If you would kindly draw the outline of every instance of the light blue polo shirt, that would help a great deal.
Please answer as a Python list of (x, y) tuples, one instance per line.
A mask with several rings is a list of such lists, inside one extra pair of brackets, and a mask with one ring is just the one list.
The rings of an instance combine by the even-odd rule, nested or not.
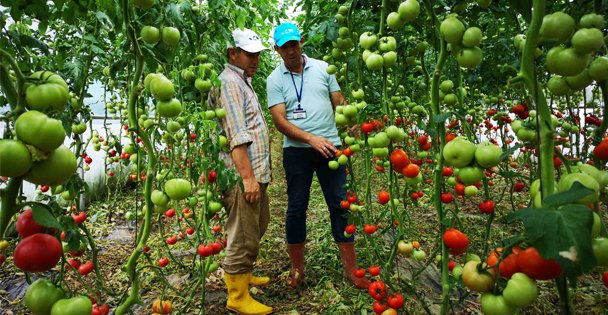
[[(293, 82), (290, 72), (282, 62), (267, 78), (267, 92), (269, 108), (281, 103), (285, 103), (287, 120), (302, 130), (327, 139), (337, 146), (341, 144), (335, 122), (335, 118), (330, 96), (331, 92), (341, 91), (334, 75), (330, 75), (325, 71), (328, 66), (326, 62), (305, 56), (306, 62), (303, 73), (304, 81), (302, 85), (302, 75), (293, 73)], [(301, 98), (301, 106), (306, 112), (306, 118), (294, 119), (294, 111), (298, 105), (298, 100), (295, 86), (300, 93), (300, 87), (303, 86)], [(311, 147), (308, 144), (291, 139), (285, 135), (283, 147)]]

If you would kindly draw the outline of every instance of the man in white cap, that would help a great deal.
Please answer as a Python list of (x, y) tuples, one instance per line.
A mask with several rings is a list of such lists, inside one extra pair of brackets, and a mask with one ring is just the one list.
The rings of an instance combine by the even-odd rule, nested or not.
[(219, 122), (220, 129), (228, 139), (230, 152), (221, 154), (226, 167), (235, 169), (242, 178), (243, 188), (238, 184), (224, 193), (224, 205), (229, 214), (226, 224), (227, 241), (226, 254), (222, 264), (225, 274), (224, 278), (228, 291), (227, 309), (241, 314), (254, 315), (272, 313), (272, 308), (256, 301), (249, 295), (249, 284), (258, 285), (266, 285), (269, 281), (269, 277), (257, 277), (252, 275), (253, 266), (258, 254), (260, 240), (267, 228), (269, 220), (269, 200), (267, 192), (267, 186), (271, 179), (269, 131), (259, 102), (250, 80), (257, 70), (260, 52), (267, 49), (262, 43), (259, 36), (251, 30), (246, 28), (233, 30), (234, 45), (229, 44), (227, 49), (229, 62), (219, 77), (221, 81), (221, 87), (209, 95), (210, 106), (225, 108), (227, 116)]

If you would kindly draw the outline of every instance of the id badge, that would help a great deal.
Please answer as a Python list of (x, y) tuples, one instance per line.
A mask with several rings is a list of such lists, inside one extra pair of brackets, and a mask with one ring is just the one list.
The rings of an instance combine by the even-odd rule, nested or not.
[(307, 117), (306, 112), (304, 109), (295, 109), (293, 113), (293, 118), (294, 120), (301, 119), (305, 119)]

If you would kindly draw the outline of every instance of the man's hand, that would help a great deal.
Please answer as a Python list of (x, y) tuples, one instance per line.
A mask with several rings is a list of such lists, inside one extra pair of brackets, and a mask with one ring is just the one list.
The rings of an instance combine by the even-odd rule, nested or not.
[(260, 186), (255, 177), (250, 177), (252, 178), (243, 179), (244, 189), (244, 196), (246, 201), (250, 203), (255, 203), (259, 201), (260, 197)]
[(310, 145), (316, 150), (322, 154), (325, 158), (330, 158), (334, 156), (337, 149), (332, 142), (324, 138), (316, 136), (312, 136), (308, 143)]

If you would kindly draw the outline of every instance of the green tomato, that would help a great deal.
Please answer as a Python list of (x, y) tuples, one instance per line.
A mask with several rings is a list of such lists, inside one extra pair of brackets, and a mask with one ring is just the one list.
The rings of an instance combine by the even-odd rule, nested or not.
[(370, 53), (366, 60), (365, 61), (366, 67), (370, 70), (381, 70), (383, 67), (384, 60), (382, 56), (376, 53)]
[(405, 23), (405, 21), (401, 19), (399, 14), (396, 12), (392, 12), (387, 15), (386, 19), (386, 23), (388, 27), (392, 30), (397, 30), (403, 27)]
[(582, 28), (575, 32), (571, 39), (571, 44), (579, 54), (587, 54), (596, 51), (602, 47), (604, 43), (604, 37), (601, 30), (594, 28)]
[(340, 166), (338, 162), (334, 160), (328, 162), (328, 167), (332, 170), (337, 170), (339, 167)]
[(24, 175), (31, 167), (33, 163), (30, 153), (26, 146), (21, 141), (9, 139), (0, 139), (0, 176), (15, 177)]
[(225, 118), (227, 114), (226, 109), (222, 108), (216, 108), (215, 111), (215, 116), (219, 119), (221, 120)]
[(478, 265), (483, 263), (479, 261), (472, 260), (467, 262), (463, 268), (462, 274), (462, 278), (463, 282), (467, 288), (473, 291), (482, 293), (491, 291), (494, 285), (494, 270), (491, 269), (487, 271), (478, 271)]
[(454, 16), (450, 16), (443, 21), (440, 26), (440, 32), (446, 41), (447, 42), (454, 45), (460, 45), (465, 29), (464, 25), (459, 19)]
[(169, 202), (169, 198), (163, 191), (157, 190), (153, 190), (151, 194), (151, 200), (153, 204), (163, 206), (168, 204)]
[(461, 67), (470, 69), (476, 67), (481, 63), (483, 56), (482, 50), (478, 47), (474, 47), (470, 48), (464, 48), (460, 50), (456, 56), (457, 63)]
[(142, 39), (145, 43), (153, 45), (157, 43), (160, 39), (160, 33), (159, 29), (153, 26), (144, 26), (141, 30), (140, 35)]
[(532, 304), (536, 298), (538, 294), (537, 285), (535, 281), (525, 274), (520, 272), (518, 272), (513, 274), (510, 280), (508, 280), (507, 285), (502, 293), (505, 301), (510, 305), (516, 307), (521, 308), (526, 307)]
[(29, 109), (41, 111), (50, 110), (62, 111), (69, 97), (69, 89), (62, 77), (49, 71), (37, 71), (28, 78), (33, 79), (34, 83), (26, 83), (25, 88), (25, 97), (27, 106)]
[(162, 32), (162, 40), (166, 45), (171, 46), (175, 46), (179, 43), (180, 37), (180, 32), (177, 28), (171, 27), (163, 27)]
[(62, 299), (57, 301), (53, 306), (51, 310), (51, 315), (90, 315), (92, 311), (92, 302), (88, 297), (84, 296), (78, 296), (73, 298), (67, 299)]
[(404, 21), (407, 22), (411, 22), (415, 20), (418, 16), (420, 12), (420, 5), (417, 0), (406, 0), (399, 5), (398, 10), (399, 17)]
[(47, 159), (34, 163), (28, 174), (26, 174), (25, 179), (30, 182), (39, 185), (53, 186), (62, 184), (71, 177), (72, 177), (77, 168), (77, 163), (76, 158), (70, 149), (62, 145), (50, 153), (49, 154)]
[(488, 142), (477, 145), (475, 152), (475, 161), (481, 166), (485, 168), (489, 168), (498, 165), (500, 161), (500, 158), (503, 152), (502, 148), (496, 145), (495, 145)]
[(552, 14), (548, 14), (544, 16), (541, 26), (540, 30), (540, 34), (543, 40), (558, 43), (562, 43), (569, 39), (573, 32), (575, 28), (575, 22), (573, 18), (569, 15), (563, 12), (558, 11)]
[(222, 203), (215, 201), (210, 201), (209, 204), (209, 208), (208, 208), (211, 213), (217, 213), (222, 207)]
[(494, 295), (490, 293), (484, 293), (481, 297), (480, 301), (483, 314), (488, 315), (512, 315), (516, 313), (517, 309), (507, 303), (502, 295)]
[(412, 257), (417, 261), (423, 261), (426, 259), (427, 255), (425, 251), (420, 249), (415, 249), (412, 254)]
[(49, 152), (54, 150), (64, 143), (65, 135), (65, 131), (61, 121), (56, 119), (50, 118), (46, 115), (33, 109), (20, 115), (15, 122), (15, 129), (17, 138), (27, 144), (32, 145), (42, 151)]
[(447, 164), (459, 168), (464, 167), (468, 165), (473, 161), (475, 154), (476, 146), (471, 142), (467, 139), (463, 137), (457, 137), (446, 144), (443, 152), (443, 156)]
[(57, 287), (50, 281), (44, 278), (40, 278), (28, 286), (25, 296), (25, 304), (28, 309), (31, 312), (36, 315), (48, 315), (51, 313), (51, 309), (54, 303), (59, 300), (65, 298), (63, 290)]
[(579, 182), (581, 184), (585, 187), (594, 191), (590, 194), (575, 201), (580, 204), (587, 205), (593, 203), (599, 199), (599, 184), (596, 179), (589, 175), (584, 173), (570, 173), (572, 174), (567, 174), (561, 177), (558, 183), (557, 188), (558, 192), (564, 192), (569, 190), (575, 182)]
[(460, 265), (456, 265), (452, 271), (452, 274), (456, 280), (460, 279), (462, 275), (463, 266), (459, 264)]
[(608, 239), (606, 238), (601, 237), (593, 240), (592, 243), (593, 252), (594, 252), (598, 266), (608, 266)]
[(181, 112), (182, 110), (181, 103), (178, 99), (174, 98), (171, 99), (167, 101), (158, 101), (156, 105), (156, 110), (158, 113), (160, 117), (168, 118), (172, 118), (178, 116)]
[(462, 39), (462, 45), (465, 47), (469, 48), (477, 46), (481, 43), (482, 39), (482, 33), (480, 29), (476, 27), (469, 27), (464, 33)]
[(338, 164), (342, 165), (346, 165), (348, 161), (348, 157), (345, 155), (340, 155), (337, 160)]
[(590, 77), (594, 80), (599, 81), (608, 80), (608, 57), (604, 56), (597, 56), (591, 63), (588, 68), (588, 72)]
[(165, 193), (173, 200), (180, 200), (190, 196), (192, 192), (192, 188), (190, 182), (184, 179), (172, 179), (166, 182), (164, 187), (165, 189)]
[(471, 185), (475, 183), (480, 182), (483, 178), (484, 174), (482, 169), (480, 167), (474, 166), (468, 166), (464, 167), (460, 167), (458, 175), (463, 184), (467, 185)]
[(161, 74), (150, 80), (149, 87), (151, 92), (155, 99), (162, 101), (166, 101), (170, 100), (174, 97), (175, 93), (175, 89), (173, 83), (167, 78)]
[(598, 238), (601, 232), (601, 227), (602, 225), (600, 216), (594, 211), (593, 214), (593, 223), (591, 233), (591, 238), (593, 239)]

